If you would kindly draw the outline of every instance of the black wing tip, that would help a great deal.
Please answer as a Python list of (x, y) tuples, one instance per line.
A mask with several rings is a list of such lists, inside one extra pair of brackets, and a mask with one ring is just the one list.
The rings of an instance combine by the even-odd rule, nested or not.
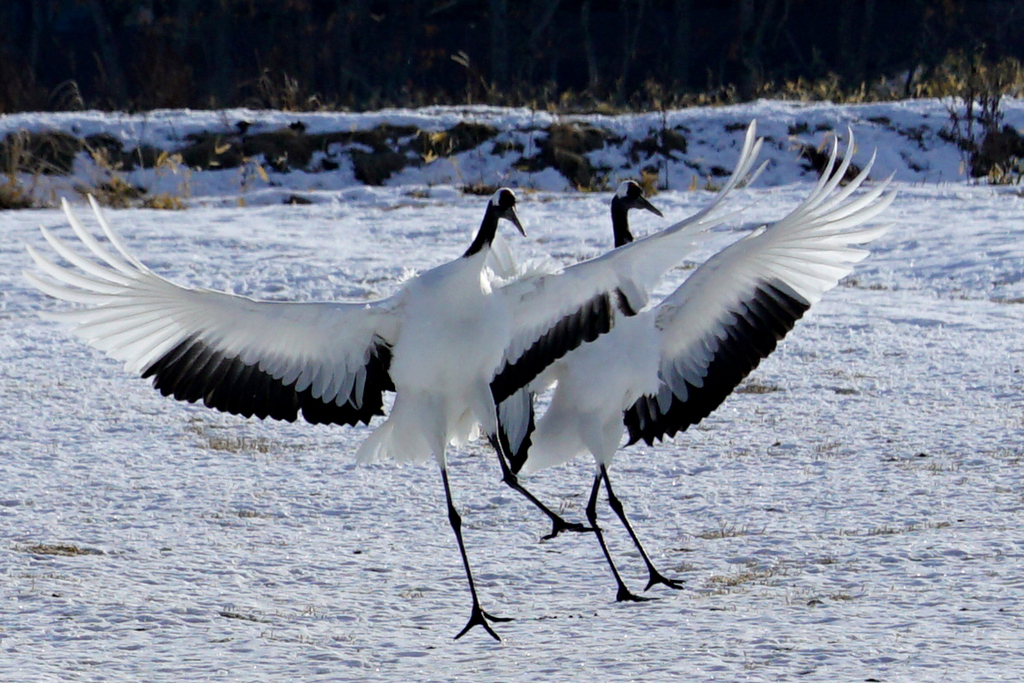
[[(717, 348), (709, 363), (701, 386), (697, 387), (687, 382), (673, 391), (668, 406), (663, 410), (656, 396), (648, 395), (642, 396), (624, 412), (623, 419), (629, 435), (628, 446), (642, 440), (650, 446), (659, 440), (667, 440), (710, 415), (759, 364), (761, 360), (767, 357), (810, 307), (810, 303), (780, 279), (760, 283), (744, 304), (743, 311), (733, 311), (733, 321), (725, 327), (725, 339), (717, 339)], [(682, 400), (678, 393), (686, 393)]]
[(610, 294), (601, 293), (582, 304), (577, 310), (564, 316), (535, 341), (515, 362), (505, 365), (493, 378), (490, 385), (495, 404), (500, 404), (531, 382), (549, 366), (583, 343), (591, 342), (611, 330), (613, 323), (613, 309)]
[(206, 407), (248, 418), (272, 419), (294, 422), (300, 417), (312, 424), (369, 424), (374, 417), (383, 414), (383, 393), (395, 389), (388, 372), (391, 359), (390, 347), (382, 341), (375, 343), (366, 366), (366, 379), (361, 402), (357, 402), (355, 386), (346, 403), (327, 402), (313, 396), (312, 387), (297, 392), (294, 383), (288, 385), (254, 365), (247, 365), (237, 357), (227, 355), (193, 335), (187, 338), (148, 366), (142, 373), (143, 378), (153, 378), (153, 385), (162, 395), (192, 403), (202, 400)]

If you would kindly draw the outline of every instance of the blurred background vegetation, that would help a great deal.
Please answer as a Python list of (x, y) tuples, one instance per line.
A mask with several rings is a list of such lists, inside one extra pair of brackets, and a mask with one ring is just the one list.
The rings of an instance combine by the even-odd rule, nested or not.
[(1020, 87), (1019, 59), (1024, 51), (1024, 0), (402, 0), (1, 0), (0, 5), (0, 112), (94, 108), (130, 111), (169, 107), (217, 108), (232, 106), (301, 110), (472, 103), (507, 104), (580, 111), (636, 109), (737, 101), (762, 96), (843, 101), (945, 95), (979, 69), (1009, 74), (1007, 88)]

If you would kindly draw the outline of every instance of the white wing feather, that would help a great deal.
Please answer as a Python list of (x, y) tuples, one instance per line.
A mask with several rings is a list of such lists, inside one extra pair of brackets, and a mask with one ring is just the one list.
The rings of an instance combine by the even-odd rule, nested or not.
[(850, 198), (868, 176), (871, 163), (843, 189), (837, 189), (851, 163), (852, 134), (847, 154), (836, 170), (836, 149), (820, 181), (801, 204), (781, 220), (740, 239), (699, 267), (679, 288), (656, 307), (640, 313), (605, 336), (572, 352), (551, 370), (559, 381), (547, 412), (539, 419), (522, 471), (527, 472), (560, 463), (583, 451), (590, 451), (600, 463), (609, 464), (627, 426), (631, 442), (664, 438), (701, 420), (723, 400), (802, 315), (868, 254), (860, 246), (880, 236), (887, 225), (867, 225), (895, 200), (886, 180), (860, 197)]
[(272, 302), (208, 290), (181, 287), (156, 274), (134, 257), (109, 225), (91, 196), (93, 212), (116, 255), (88, 232), (65, 201), (61, 204), (77, 238), (89, 250), (86, 257), (44, 227), (42, 235), (55, 253), (81, 272), (57, 264), (29, 245), (27, 250), (41, 271), (51, 280), (26, 270), (25, 277), (45, 294), (70, 302), (86, 304), (88, 308), (43, 314), (47, 317), (72, 324), (74, 333), (115, 359), (123, 362), (130, 373), (144, 373), (152, 364), (188, 339), (198, 340), (226, 358), (238, 358), (246, 365), (252, 365), (299, 392), (311, 389), (313, 397), (326, 402), (345, 402), (354, 386), (365, 377), (364, 369), (375, 343), (391, 344), (399, 332), (392, 312), (402, 304), (398, 298), (366, 303), (313, 302), (309, 303)]
[(707, 235), (707, 231), (727, 220), (732, 214), (716, 213), (730, 192), (748, 177), (762, 145), (762, 140), (755, 137), (756, 123), (750, 123), (737, 164), (729, 180), (708, 206), (696, 214), (661, 231), (644, 237), (598, 257), (566, 268), (550, 275), (521, 278), (497, 290), (505, 300), (513, 322), (514, 340), (506, 350), (500, 372), (519, 361), (526, 352), (537, 344), (540, 336), (551, 329), (558, 321), (578, 313), (583, 305), (599, 297), (608, 297), (614, 310), (621, 296), (635, 313), (645, 307), (651, 291), (669, 269), (681, 262)]

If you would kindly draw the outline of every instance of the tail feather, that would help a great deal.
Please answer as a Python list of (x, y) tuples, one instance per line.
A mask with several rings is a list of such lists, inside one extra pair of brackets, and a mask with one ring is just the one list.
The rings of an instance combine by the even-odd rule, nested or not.
[(361, 464), (374, 463), (389, 460), (404, 462), (422, 463), (429, 459), (433, 452), (426, 440), (418, 430), (410, 429), (395, 429), (395, 420), (388, 418), (367, 437), (356, 452), (356, 461)]

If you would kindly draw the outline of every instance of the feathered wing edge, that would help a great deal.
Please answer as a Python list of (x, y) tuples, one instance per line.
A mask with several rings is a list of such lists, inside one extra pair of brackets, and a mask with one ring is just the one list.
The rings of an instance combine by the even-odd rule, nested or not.
[(85, 257), (44, 227), (40, 229), (49, 247), (74, 268), (59, 265), (28, 244), (27, 251), (46, 278), (26, 270), (25, 278), (48, 296), (86, 306), (75, 310), (42, 314), (47, 318), (73, 324), (73, 333), (123, 363), (129, 372), (153, 378), (154, 386), (165, 395), (192, 402), (202, 400), (207, 406), (231, 413), (295, 421), (300, 414), (311, 423), (357, 424), (382, 413), (383, 392), (395, 389), (388, 374), (394, 317), (386, 314), (401, 302), (386, 300), (366, 304), (266, 302), (219, 292), (181, 287), (157, 275), (133, 256), (105, 219), (95, 199), (89, 198), (93, 213), (114, 252), (107, 248), (82, 225), (65, 200), (61, 204), (75, 235), (89, 253)]
[(825, 173), (810, 195), (795, 210), (770, 227), (741, 239), (703, 265), (657, 309), (656, 325), (663, 339), (659, 394), (643, 396), (624, 412), (624, 421), (629, 431), (629, 444), (643, 439), (647, 444), (671, 436), (708, 416), (762, 360), (770, 354), (804, 313), (869, 253), (856, 247), (879, 237), (888, 225), (860, 226), (879, 216), (895, 199), (895, 191), (887, 192), (891, 177), (855, 200), (850, 198), (867, 178), (875, 157), (844, 189), (836, 191), (852, 159), (853, 139), (851, 131), (847, 153), (836, 170), (837, 142)]
[[(736, 165), (729, 179), (708, 205), (693, 215), (659, 232), (634, 241), (602, 256), (570, 267), (551, 277), (538, 277), (516, 282), (503, 291), (512, 303), (513, 316), (518, 334), (490, 386), (497, 407), (500, 434), (497, 440), (513, 471), (518, 471), (526, 460), (534, 424), (533, 393), (545, 387), (531, 385), (547, 368), (574, 349), (610, 331), (619, 315), (632, 316), (646, 306), (650, 292), (667, 270), (681, 261), (707, 236), (710, 229), (723, 223), (736, 213), (718, 214), (718, 210), (736, 186), (754, 181), (766, 164), (751, 172), (764, 141), (756, 136), (756, 120), (747, 129)], [(556, 311), (561, 317), (551, 321), (550, 311)]]
[[(676, 265), (706, 237), (708, 230), (724, 222), (731, 214), (721, 215), (717, 213), (727, 196), (742, 182), (751, 180), (763, 170), (763, 165), (750, 175), (764, 140), (756, 137), (756, 120), (748, 127), (736, 166), (729, 180), (708, 205), (695, 214), (659, 232), (634, 241), (600, 257), (571, 266), (558, 273), (521, 279), (499, 289), (507, 304), (517, 333), (491, 383), (495, 403), (499, 405), (535, 380), (544, 370), (571, 350), (610, 331), (618, 314), (632, 315), (646, 306), (650, 292), (667, 270)], [(520, 426), (510, 427), (514, 433), (522, 430)]]
[(526, 460), (534, 425), (533, 394), (545, 387), (532, 385), (547, 368), (574, 349), (610, 331), (619, 315), (632, 316), (646, 306), (650, 292), (667, 270), (680, 262), (707, 236), (710, 229), (723, 223), (736, 213), (718, 214), (718, 210), (736, 186), (753, 182), (765, 168), (767, 161), (751, 173), (763, 143), (756, 135), (756, 120), (747, 129), (736, 165), (728, 181), (703, 210), (659, 232), (634, 241), (602, 256), (570, 267), (551, 276), (522, 279), (501, 290), (509, 301), (518, 334), (491, 382), (492, 395), (497, 406), (499, 430), (495, 440), (513, 471), (518, 471)]

